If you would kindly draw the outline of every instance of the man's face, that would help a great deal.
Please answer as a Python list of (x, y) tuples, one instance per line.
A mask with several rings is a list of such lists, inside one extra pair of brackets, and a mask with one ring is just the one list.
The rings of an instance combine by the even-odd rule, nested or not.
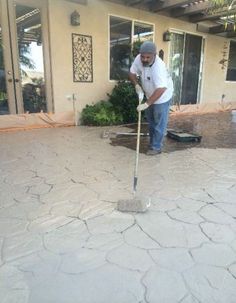
[(144, 66), (148, 66), (152, 64), (154, 60), (155, 56), (155, 54), (149, 53), (141, 53), (141, 61), (143, 65)]

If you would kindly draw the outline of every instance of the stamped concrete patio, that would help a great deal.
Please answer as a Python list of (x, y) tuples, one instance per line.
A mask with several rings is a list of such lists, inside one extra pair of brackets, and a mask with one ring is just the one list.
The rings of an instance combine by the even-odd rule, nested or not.
[(152, 202), (149, 211), (144, 214), (121, 213), (115, 210), (117, 200), (132, 197), (133, 170), (135, 157), (134, 150), (120, 145), (112, 146), (109, 139), (100, 139), (102, 128), (71, 127), (0, 133), (1, 150), (0, 155), (0, 303), (166, 303), (236, 303), (236, 148), (218, 148), (194, 146), (183, 149), (172, 150), (153, 157), (140, 153), (138, 191), (144, 197), (150, 197)]

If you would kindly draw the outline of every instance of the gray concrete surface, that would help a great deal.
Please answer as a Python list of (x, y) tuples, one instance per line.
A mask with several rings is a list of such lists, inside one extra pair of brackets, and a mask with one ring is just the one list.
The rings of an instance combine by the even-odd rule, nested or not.
[(142, 214), (118, 213), (115, 208), (117, 200), (125, 198), (132, 198), (132, 188), (135, 152), (125, 147), (110, 145), (109, 140), (100, 139), (101, 128), (72, 127), (62, 128), (0, 133), (1, 150), (0, 155), (0, 303), (160, 303), (236, 303), (236, 154), (233, 148), (219, 148), (215, 149), (195, 148), (180, 150), (151, 157), (144, 154), (140, 154), (138, 190), (140, 196), (151, 198), (152, 203), (148, 213)]

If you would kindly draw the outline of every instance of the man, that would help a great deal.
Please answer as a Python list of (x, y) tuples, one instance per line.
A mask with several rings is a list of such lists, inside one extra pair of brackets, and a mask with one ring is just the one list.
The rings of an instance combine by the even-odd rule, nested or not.
[[(156, 55), (156, 47), (154, 43), (146, 40), (141, 46), (139, 55), (137, 55), (130, 69), (129, 78), (135, 86), (135, 90), (139, 97), (143, 95), (143, 90), (147, 99), (145, 103), (141, 104), (137, 107), (138, 111), (146, 110), (146, 115), (149, 126), (150, 148), (147, 152), (147, 155), (155, 155), (161, 153), (161, 151), (168, 121), (170, 103), (173, 93), (173, 82), (169, 75), (164, 62)], [(140, 77), (141, 83), (141, 87), (138, 83), (138, 77)]]

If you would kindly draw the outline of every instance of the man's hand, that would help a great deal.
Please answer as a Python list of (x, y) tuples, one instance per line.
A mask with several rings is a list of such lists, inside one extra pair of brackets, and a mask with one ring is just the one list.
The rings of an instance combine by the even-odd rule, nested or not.
[(141, 104), (137, 106), (137, 111), (139, 112), (145, 110), (150, 106), (145, 102), (146, 103)]
[(142, 102), (144, 97), (144, 93), (143, 90), (139, 84), (136, 84), (135, 87), (135, 89), (139, 99), (139, 102)]

